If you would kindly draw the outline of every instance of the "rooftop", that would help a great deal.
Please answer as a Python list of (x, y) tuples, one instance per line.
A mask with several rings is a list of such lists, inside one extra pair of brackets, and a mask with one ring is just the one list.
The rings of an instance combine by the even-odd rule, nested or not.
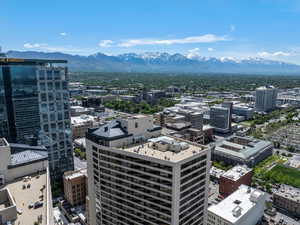
[(77, 178), (83, 176), (87, 176), (87, 169), (81, 169), (79, 170), (67, 172), (64, 174), (64, 177), (67, 179), (72, 179)]
[(0, 138), (0, 146), (8, 146), (8, 144), (6, 140), (4, 139), (6, 138)]
[[(14, 224), (25, 225), (34, 224), (34, 222), (38, 220), (38, 216), (42, 215), (42, 224), (46, 224), (47, 212), (47, 188), (43, 188), (44, 186), (47, 187), (47, 175), (45, 171), (43, 174), (24, 178), (16, 181), (7, 185), (6, 188), (8, 188), (15, 201), (18, 210), (19, 210), (23, 213), (18, 215), (18, 217)], [(35, 209), (33, 208), (29, 209), (29, 205), (39, 201), (44, 204), (40, 207)], [(27, 185), (25, 189), (23, 189), (23, 185)], [(30, 187), (26, 188), (29, 183)]]
[(220, 178), (221, 175), (225, 173), (225, 171), (221, 169), (217, 168), (213, 166), (212, 166), (210, 170), (210, 175), (217, 178)]
[(300, 155), (294, 155), (289, 161), (289, 166), (292, 167), (299, 169), (300, 169)]
[(90, 115), (83, 115), (79, 116), (71, 117), (71, 121), (72, 125), (81, 124), (83, 123), (92, 121), (92, 123), (95, 119), (95, 117)]
[(256, 206), (257, 202), (262, 198), (264, 198), (264, 193), (256, 189), (252, 188), (249, 187), (245, 185), (241, 185), (238, 190), (237, 190), (222, 201), (216, 205), (213, 205), (208, 208), (208, 211), (223, 218), (224, 219), (233, 224), (237, 222), (240, 218), (247, 214), (252, 208)]
[(43, 59), (32, 59), (16, 58), (0, 58), (0, 65), (4, 63), (12, 64), (17, 63), (22, 63), (27, 64), (25, 63), (34, 64), (39, 64), (56, 63), (67, 63), (67, 60), (59, 60)]
[(291, 200), (294, 201), (298, 201), (296, 202), (300, 203), (300, 189), (298, 188), (296, 188), (292, 186), (282, 184), (280, 188), (280, 189), (273, 193), (275, 194)]
[(10, 166), (15, 166), (22, 165), (24, 164), (33, 162), (42, 160), (46, 160), (48, 157), (48, 152), (46, 151), (28, 150), (20, 152), (12, 154), (11, 155), (11, 159)]
[(243, 176), (253, 170), (245, 166), (243, 166), (238, 165), (234, 167), (222, 174), (222, 176), (232, 180), (235, 181), (239, 179)]
[(232, 136), (228, 138), (221, 142), (216, 145), (215, 152), (220, 152), (220, 153), (233, 155), (236, 157), (244, 159), (248, 159), (266, 148), (272, 144), (271, 142), (257, 139), (250, 137), (249, 137)]
[(275, 87), (270, 85), (266, 85), (268, 86), (262, 86), (257, 88), (257, 90), (267, 90), (270, 89), (268, 90), (275, 89)]
[(188, 158), (192, 156), (203, 152), (203, 150), (207, 149), (206, 147), (201, 145), (190, 142), (177, 138), (166, 136), (161, 136), (159, 137), (150, 139), (146, 142), (141, 144), (133, 145), (128, 146), (120, 149), (125, 151), (158, 159), (168, 161), (175, 163)]

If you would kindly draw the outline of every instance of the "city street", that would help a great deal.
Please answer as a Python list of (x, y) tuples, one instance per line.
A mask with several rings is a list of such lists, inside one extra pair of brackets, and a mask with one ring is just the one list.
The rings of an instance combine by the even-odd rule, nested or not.
[(74, 166), (75, 170), (87, 168), (87, 162), (84, 160), (82, 160), (78, 158), (74, 155)]

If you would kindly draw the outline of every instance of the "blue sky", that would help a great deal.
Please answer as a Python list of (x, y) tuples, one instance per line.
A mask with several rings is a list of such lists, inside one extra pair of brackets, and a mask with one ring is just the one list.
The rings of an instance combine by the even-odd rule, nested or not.
[(139, 52), (155, 51), (186, 54), (191, 57), (196, 55), (205, 56), (246, 58), (247, 57), (261, 57), (285, 61), (300, 64), (300, 0), (143, 0), (106, 0), (87, 0), (83, 1), (75, 0), (29, 0), (23, 1), (17, 0), (1, 1), (0, 26), (0, 43), (4, 51), (13, 50), (59, 51), (72, 54), (87, 55), (99, 52), (110, 54), (117, 54), (131, 52)]

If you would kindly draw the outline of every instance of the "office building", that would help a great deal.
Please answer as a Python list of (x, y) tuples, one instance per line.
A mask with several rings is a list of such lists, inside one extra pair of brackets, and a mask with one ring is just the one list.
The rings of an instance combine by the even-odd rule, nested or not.
[(197, 112), (191, 112), (186, 115), (187, 121), (191, 123), (191, 127), (202, 131), (203, 129), (203, 113)]
[(288, 211), (292, 215), (300, 217), (300, 189), (288, 185), (284, 185), (282, 184), (280, 188), (276, 191), (273, 194), (273, 205), (277, 208)]
[(278, 90), (273, 86), (264, 86), (256, 89), (255, 107), (256, 111), (261, 112), (268, 112), (274, 110), (276, 107), (276, 103)]
[(67, 66), (56, 66), (59, 64), (66, 64), (68, 61), (60, 60), (43, 60), (27, 59), (5, 58), (0, 58), (0, 137), (6, 137), (9, 142), (20, 143), (24, 143), (34, 145), (44, 145), (48, 149), (49, 157), (49, 165), (52, 178), (61, 178), (64, 171), (73, 170), (72, 137), (70, 125), (69, 104), (68, 81)]
[(223, 161), (225, 163), (229, 165), (236, 165), (241, 164), (241, 165), (245, 164), (249, 167), (253, 167), (265, 159), (272, 155), (273, 148), (273, 144), (271, 142), (262, 140), (256, 139), (252, 137), (243, 137), (234, 135), (234, 136), (229, 137), (223, 141), (217, 143), (213, 151), (212, 156), (213, 160), (219, 161)]
[(23, 145), (17, 145), (9, 144), (5, 138), (0, 138), (0, 157), (1, 161), (0, 166), (0, 224), (12, 224), (25, 225), (37, 223), (45, 225), (53, 225), (52, 205), (52, 201), (50, 179), (48, 167), (48, 158), (47, 150), (43, 147)]
[(93, 115), (95, 111), (95, 109), (93, 108), (87, 108), (80, 106), (71, 106), (70, 108), (71, 116), (73, 117), (83, 115)]
[(210, 153), (208, 148), (191, 142), (166, 136), (161, 136), (159, 127), (154, 126), (150, 118), (134, 117), (112, 122), (97, 129), (90, 131), (87, 136), (87, 149), (89, 184), (89, 200), (90, 204), (89, 215), (91, 225), (106, 224), (138, 224), (183, 225), (204, 224), (206, 219), (207, 199), (207, 190), (209, 179), (209, 169)]
[(227, 103), (223, 105), (212, 106), (210, 109), (210, 124), (213, 128), (214, 126), (215, 131), (222, 133), (227, 133), (231, 132), (232, 114), (232, 103)]
[(236, 191), (239, 187), (239, 186), (243, 184), (249, 186), (251, 185), (252, 177), (253, 174), (251, 169), (246, 166), (242, 166), (238, 165), (223, 173), (220, 177), (219, 182), (219, 192), (221, 196), (226, 197)]
[(72, 207), (82, 205), (84, 205), (86, 200), (87, 192), (87, 169), (79, 169), (81, 170), (71, 171), (65, 172), (63, 178), (64, 188), (64, 192), (65, 198), (69, 203)]
[(71, 117), (71, 123), (73, 139), (86, 137), (85, 136), (85, 135), (89, 128), (97, 127), (99, 123), (97, 117), (96, 117), (89, 115), (82, 115), (80, 116)]
[(216, 205), (213, 205), (208, 208), (208, 225), (256, 225), (262, 218), (264, 213), (266, 197), (265, 193), (258, 190), (245, 185), (241, 185), (236, 191)]
[(242, 104), (235, 104), (237, 105), (233, 105), (233, 114), (235, 114), (239, 116), (244, 116), (246, 120), (252, 119), (254, 113), (254, 109), (247, 106), (248, 105)]

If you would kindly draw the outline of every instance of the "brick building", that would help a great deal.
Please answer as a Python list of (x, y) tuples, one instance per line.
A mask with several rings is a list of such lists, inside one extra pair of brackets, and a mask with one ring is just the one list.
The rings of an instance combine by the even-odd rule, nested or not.
[(245, 166), (236, 166), (224, 173), (220, 176), (220, 181), (219, 190), (220, 194), (224, 197), (226, 197), (231, 194), (239, 188), (239, 186), (243, 184), (249, 186), (251, 185), (252, 174), (252, 170), (249, 168)]
[(76, 206), (85, 204), (87, 192), (87, 170), (85, 169), (81, 169), (81, 170), (65, 172), (63, 177), (64, 187), (64, 192), (66, 200), (73, 206)]

